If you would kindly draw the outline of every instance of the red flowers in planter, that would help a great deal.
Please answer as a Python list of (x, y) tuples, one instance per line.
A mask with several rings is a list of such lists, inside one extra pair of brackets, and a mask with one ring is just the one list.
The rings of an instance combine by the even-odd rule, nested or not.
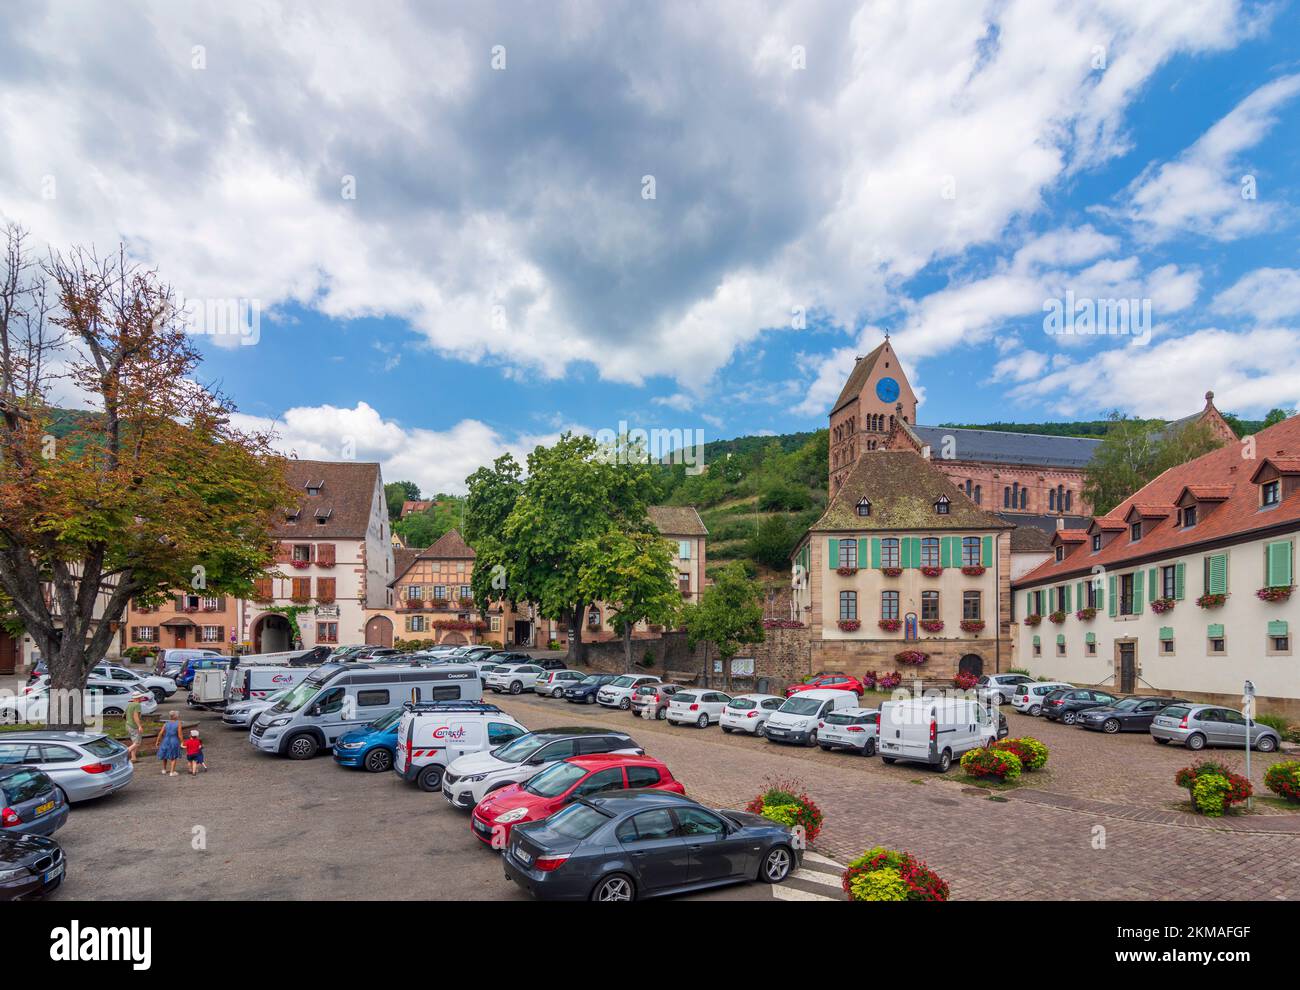
[(1221, 607), (1226, 601), (1226, 595), (1221, 593), (1205, 593), (1196, 600), (1196, 604), (1203, 609), (1208, 609)]
[(1175, 606), (1176, 602), (1173, 598), (1162, 597), (1151, 600), (1150, 605), (1154, 614), (1162, 614), (1172, 610)]
[(917, 666), (927, 662), (929, 657), (928, 654), (918, 650), (905, 650), (895, 654), (895, 660), (901, 664)]
[(881, 630), (888, 632), (897, 632), (901, 627), (901, 620), (897, 619), (883, 618), (878, 621), (878, 625)]
[(954, 685), (958, 688), (964, 690), (970, 690), (977, 686), (979, 679), (977, 675), (967, 672), (960, 672), (953, 677)]
[(762, 621), (763, 628), (780, 629), (804, 628), (805, 623), (799, 620), (789, 619), (781, 619), (769, 618)]
[(1293, 590), (1291, 586), (1267, 586), (1258, 590), (1256, 594), (1259, 599), (1266, 602), (1278, 602), (1288, 600), (1291, 596)]
[(902, 675), (897, 671), (887, 674), (882, 674), (875, 678), (875, 688), (882, 690), (891, 690), (899, 686), (902, 680)]
[(922, 574), (928, 577), (937, 577), (941, 575), (944, 569), (938, 566), (922, 566), (920, 570)]
[(920, 626), (924, 631), (934, 633), (941, 632), (945, 626), (943, 620), (920, 620)]
[(841, 566), (837, 568), (837, 574), (841, 576), (847, 577), (855, 575), (859, 569), (855, 566)]
[(1059, 610), (1052, 612), (1049, 616), (1049, 620), (1056, 624), (1060, 624), (1064, 622), (1066, 617), (1064, 610)]
[(961, 571), (964, 575), (971, 576), (979, 576), (984, 574), (986, 570), (985, 566), (975, 565), (962, 566)]
[(290, 562), (293, 567), (297, 569), (305, 569), (311, 566), (311, 560), (301, 560), (295, 559)]
[(1026, 625), (1031, 627), (1035, 627), (1039, 625), (1042, 618), (1041, 614), (1035, 614), (1027, 614), (1023, 620)]
[(1077, 610), (1075, 614), (1077, 619), (1085, 621), (1093, 619), (1097, 613), (1097, 609), (1094, 607), (1087, 607)]
[(890, 577), (899, 577), (902, 573), (902, 568), (898, 567), (881, 567), (880, 570), (883, 576)]
[(857, 631), (860, 627), (860, 621), (855, 619), (840, 619), (837, 624), (840, 631), (849, 632)]
[(981, 631), (985, 628), (985, 622), (982, 620), (977, 620), (963, 619), (960, 623), (960, 628), (964, 631), (970, 633), (977, 633)]

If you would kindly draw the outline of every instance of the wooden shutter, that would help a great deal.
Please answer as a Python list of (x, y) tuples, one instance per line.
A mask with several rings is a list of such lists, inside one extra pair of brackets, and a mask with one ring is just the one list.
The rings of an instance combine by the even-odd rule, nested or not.
[(877, 569), (881, 567), (881, 542), (879, 537), (873, 537), (871, 540), (871, 566)]
[(322, 565), (333, 565), (336, 561), (335, 559), (336, 549), (335, 545), (330, 543), (322, 543), (317, 546), (317, 562)]
[(858, 568), (866, 568), (868, 565), (868, 538), (863, 537), (858, 539), (857, 556)]
[(1206, 592), (1212, 594), (1227, 594), (1227, 577), (1226, 573), (1227, 561), (1227, 556), (1223, 554), (1217, 554), (1206, 557)]
[(1182, 600), (1185, 596), (1185, 562), (1178, 562), (1175, 566), (1175, 599)]
[(981, 560), (982, 566), (988, 567), (993, 565), (993, 537), (985, 535), (982, 539), (982, 556)]
[(837, 539), (831, 538), (828, 542), (828, 568), (833, 569), (838, 568), (839, 564), (839, 545)]
[(1094, 579), (1096, 594), (1096, 608), (1101, 609), (1105, 607), (1106, 594), (1102, 585), (1102, 581), (1100, 575)]
[(1148, 600), (1153, 601), (1157, 599), (1160, 595), (1159, 579), (1158, 568), (1153, 567), (1148, 570)]
[(316, 579), (316, 597), (319, 602), (326, 603), (333, 603), (335, 600), (336, 588), (336, 579), (332, 577), (327, 578), (323, 577)]
[(1141, 575), (1141, 571), (1135, 571), (1132, 577), (1132, 608), (1133, 614), (1140, 614), (1143, 610), (1143, 593)]
[(273, 586), (272, 579), (268, 577), (266, 578), (259, 578), (255, 580), (255, 593), (256, 597), (270, 600), (273, 596)]
[(1064, 608), (1067, 612), (1072, 610), (1071, 589), (1067, 583), (1064, 587), (1065, 600), (1064, 603)]
[(1026, 616), (1033, 614), (1033, 592), (1026, 592), (1025, 607), (1025, 612)]
[(291, 559), (291, 549), (289, 545), (283, 542), (276, 543), (275, 558), (275, 563), (288, 563)]
[(953, 566), (950, 542), (950, 538), (943, 536), (940, 540), (940, 566), (945, 568)]
[(1087, 607), (1088, 598), (1086, 594), (1084, 582), (1081, 581), (1076, 583), (1076, 595), (1078, 607), (1080, 609)]
[(1269, 587), (1290, 586), (1292, 582), (1292, 543), (1288, 541), (1278, 541), (1266, 545), (1266, 582)]
[(293, 578), (291, 596), (294, 601), (304, 601), (310, 598), (311, 582), (311, 578)]
[(1117, 601), (1117, 577), (1111, 574), (1108, 579), (1108, 615), (1112, 617), (1116, 616), (1118, 608)]

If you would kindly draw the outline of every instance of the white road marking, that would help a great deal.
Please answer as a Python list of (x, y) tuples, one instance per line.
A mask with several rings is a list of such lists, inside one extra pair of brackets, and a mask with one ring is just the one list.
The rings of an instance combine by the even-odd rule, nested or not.
[(796, 879), (842, 890), (840, 876), (811, 871), (804, 869), (798, 869), (790, 875)]
[(771, 889), (775, 899), (790, 901), (824, 901), (839, 900), (843, 898), (833, 898), (792, 887), (776, 884)]
[(804, 850), (803, 857), (804, 860), (822, 864), (832, 866), (839, 870), (843, 869), (843, 865), (834, 860), (816, 853), (810, 850)]

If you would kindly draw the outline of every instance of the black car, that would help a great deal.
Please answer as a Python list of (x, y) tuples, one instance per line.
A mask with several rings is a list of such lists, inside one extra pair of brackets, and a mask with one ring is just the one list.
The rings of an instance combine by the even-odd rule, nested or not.
[(999, 711), (999, 725), (997, 735), (997, 739), (1003, 739), (1009, 735), (1009, 725), (1006, 715)]
[(582, 680), (565, 688), (563, 694), (566, 701), (577, 703), (595, 704), (599, 688), (611, 682), (621, 675), (615, 674), (591, 674)]
[(800, 865), (801, 855), (790, 829), (748, 812), (712, 810), (683, 795), (655, 790), (625, 790), (581, 798), (545, 820), (515, 825), (503, 855), (505, 876), (542, 900), (629, 901), (748, 881), (782, 882)]
[(1118, 700), (1117, 696), (1101, 690), (1088, 688), (1089, 689), (1062, 689), (1046, 696), (1042, 705), (1042, 714), (1051, 721), (1060, 721), (1067, 725), (1074, 725), (1081, 712), (1089, 709), (1113, 704)]
[(1081, 727), (1111, 734), (1127, 731), (1138, 732), (1147, 732), (1157, 714), (1170, 705), (1183, 703), (1187, 700), (1170, 696), (1129, 696), (1109, 705), (1089, 709), (1080, 713), (1076, 722)]
[(539, 659), (535, 658), (525, 662), (530, 662), (541, 667), (545, 670), (562, 670), (569, 669), (564, 660), (557, 658), (553, 658)]
[(0, 900), (13, 900), (40, 897), (56, 889), (63, 881), (66, 863), (63, 851), (57, 841), (44, 836), (0, 832)]

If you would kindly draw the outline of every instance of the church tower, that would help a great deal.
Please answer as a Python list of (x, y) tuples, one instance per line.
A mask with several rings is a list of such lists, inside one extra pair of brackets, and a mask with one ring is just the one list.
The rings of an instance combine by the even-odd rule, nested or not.
[(839, 488), (859, 454), (881, 445), (892, 430), (897, 416), (915, 426), (917, 399), (887, 338), (868, 355), (857, 358), (853, 369), (830, 414), (829, 421), (829, 474), (831, 495)]

